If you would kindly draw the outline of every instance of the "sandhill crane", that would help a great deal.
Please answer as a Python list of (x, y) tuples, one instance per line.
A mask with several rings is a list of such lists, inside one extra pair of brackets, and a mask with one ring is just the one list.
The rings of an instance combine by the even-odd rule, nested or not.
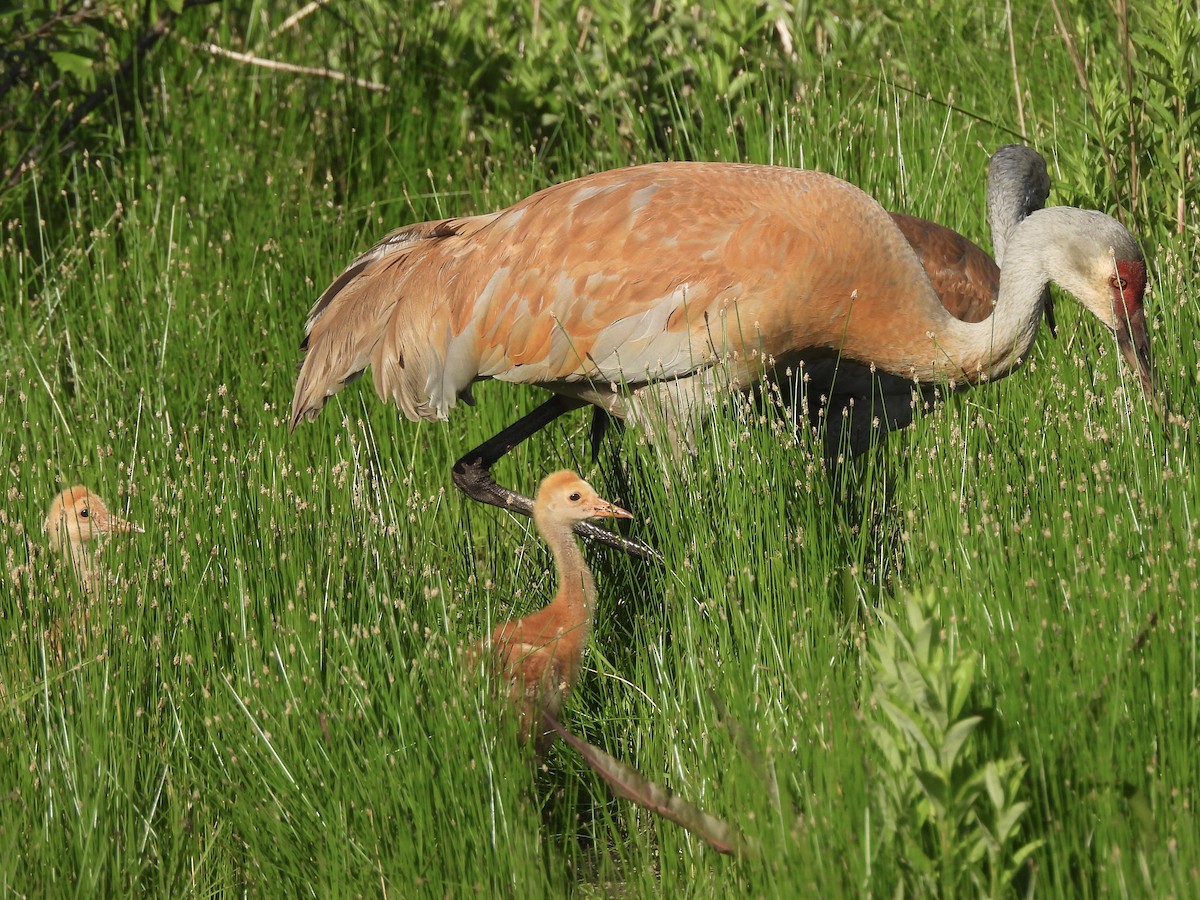
[(631, 513), (599, 497), (595, 490), (573, 471), (561, 470), (548, 475), (539, 485), (532, 513), (537, 529), (549, 547), (555, 561), (558, 589), (550, 604), (525, 618), (511, 620), (495, 628), (489, 641), (481, 642), (467, 654), (472, 662), (487, 652), (507, 684), (509, 697), (521, 716), (521, 739), (533, 739), (540, 756), (553, 739), (553, 733), (545, 719), (546, 712), (556, 718), (566, 696), (578, 679), (582, 653), (589, 634), (596, 600), (596, 585), (573, 534), (574, 524), (596, 517), (631, 518)]
[(67, 557), (86, 590), (94, 589), (97, 576), (96, 559), (102, 540), (110, 534), (129, 532), (143, 533), (142, 527), (110, 512), (102, 500), (84, 486), (76, 485), (62, 492), (51, 502), (43, 527), (52, 550)]
[[(488, 469), (498, 458), (565, 411), (590, 403), (616, 417), (687, 442), (707, 391), (743, 388), (809, 360), (838, 357), (914, 382), (974, 383), (1003, 377), (1025, 359), (1034, 339), (1048, 282), (1058, 283), (1114, 333), (1123, 355), (1149, 394), (1155, 390), (1143, 304), (1147, 268), (1137, 242), (1121, 224), (1097, 211), (1060, 207), (1035, 210), (1009, 233), (994, 311), (979, 323), (959, 320), (942, 304), (920, 260), (891, 216), (863, 191), (826, 173), (765, 166), (710, 163), (661, 163), (597, 173), (544, 189), (498, 213), (417, 224), (395, 231), (352, 263), (319, 298), (306, 322), (305, 355), (293, 400), (292, 427), (316, 414), (328, 398), (370, 365), (378, 395), (392, 399), (409, 419), (444, 419), (460, 397), (470, 403), (472, 383), (485, 378), (543, 386), (555, 396), (457, 461), (454, 482), (475, 499), (530, 514), (532, 500), (496, 484)], [(594, 527), (584, 533), (634, 553), (649, 549)]]

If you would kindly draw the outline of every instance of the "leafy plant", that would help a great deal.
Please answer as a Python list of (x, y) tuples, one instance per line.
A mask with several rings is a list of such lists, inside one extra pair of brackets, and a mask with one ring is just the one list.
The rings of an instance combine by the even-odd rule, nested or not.
[(1197, 130), (1200, 125), (1200, 14), (1194, 6), (1169, 0), (1150, 0), (1135, 7), (1121, 2), (1112, 7), (1112, 21), (1093, 22), (1081, 15), (1071, 20), (1056, 3), (1055, 9), (1060, 35), (1073, 65), (1088, 111), (1086, 125), (1093, 139), (1070, 154), (1071, 174), (1086, 182), (1088, 173), (1105, 172), (1109, 190), (1104, 191), (1098, 181), (1082, 193), (1085, 201), (1103, 206), (1106, 192), (1121, 210), (1130, 209), (1148, 220), (1166, 220), (1177, 235), (1185, 231), (1188, 193), (1197, 160)]
[[(568, 0), (547, 0), (533, 5), (506, 0), (452, 0), (435, 12), (429, 42), (416, 50), (429, 59), (445, 89), (461, 90), (471, 98), (472, 118), (466, 124), (493, 140), (512, 127), (519, 134), (547, 136), (568, 120), (614, 128), (625, 141), (621, 151), (644, 146), (662, 151), (673, 149), (668, 136), (674, 129), (694, 125), (715, 96), (734, 125), (753, 111), (758, 100), (749, 90), (769, 73), (777, 77), (799, 78), (798, 60), (825, 57), (842, 58), (879, 41), (893, 17), (886, 10), (853, 2), (817, 7), (774, 0), (752, 3), (725, 1), (706, 4), (636, 0), (581, 6)], [(709, 95), (697, 103), (700, 90)]]
[(1174, 220), (1175, 232), (1182, 234), (1185, 227), (1186, 195), (1195, 167), (1197, 151), (1197, 131), (1200, 126), (1200, 13), (1194, 5), (1158, 0), (1140, 8), (1138, 26), (1130, 35), (1135, 48), (1134, 65), (1139, 76), (1136, 96), (1142, 97), (1149, 134), (1147, 151), (1153, 150), (1171, 165), (1159, 168), (1175, 199)]
[(79, 141), (75, 133), (97, 109), (105, 112), (95, 116), (107, 125), (106, 115), (119, 111), (121, 104), (105, 106), (113, 94), (126, 102), (132, 94), (133, 74), (144, 55), (168, 32), (175, 21), (186, 9), (211, 4), (215, 0), (144, 0), (140, 2), (85, 2), (81, 0), (38, 0), (27, 4), (0, 3), (0, 24), (10, 34), (0, 45), (0, 120), (7, 124), (0, 132), (0, 152), (7, 162), (0, 172), (0, 194), (22, 181), (26, 169), (59, 150), (86, 146), (89, 141)]
[(875, 799), (883, 821), (885, 847), (894, 857), (909, 893), (952, 897), (967, 886), (995, 897), (1010, 885), (1022, 864), (1041, 845), (1039, 840), (1016, 846), (1020, 820), (1029, 803), (1017, 799), (1027, 767), (1019, 754), (999, 759), (985, 759), (971, 742), (988, 711), (973, 707), (978, 671), (978, 655), (956, 649), (953, 633), (942, 627), (932, 592), (910, 595), (905, 601), (905, 620), (898, 621), (880, 612), (881, 628), (871, 646), (865, 690), (868, 729), (876, 749)]

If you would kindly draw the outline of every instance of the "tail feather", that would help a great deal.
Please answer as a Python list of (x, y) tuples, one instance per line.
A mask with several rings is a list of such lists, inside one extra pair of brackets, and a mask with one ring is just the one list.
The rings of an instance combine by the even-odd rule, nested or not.
[[(392, 232), (352, 262), (319, 297), (309, 313), (301, 348), (304, 352), (294, 393), (290, 424), (293, 431), (303, 419), (313, 420), (328, 399), (372, 364), (387, 359), (387, 372), (376, 373), (376, 387), (382, 397), (394, 399), (411, 419), (422, 405), (421, 397), (412, 396), (428, 378), (425, 373), (406, 369), (437, 365), (438, 354), (427, 345), (436, 308), (442, 297), (416, 297), (405, 291), (406, 282), (419, 269), (428, 252), (447, 239), (469, 236), (494, 219), (494, 215), (418, 223)], [(396, 321), (401, 305), (405, 309), (404, 321)]]

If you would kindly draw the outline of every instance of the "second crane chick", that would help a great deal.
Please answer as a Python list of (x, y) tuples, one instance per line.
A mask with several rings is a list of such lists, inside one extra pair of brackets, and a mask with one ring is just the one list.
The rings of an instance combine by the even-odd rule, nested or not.
[(52, 502), (43, 526), (52, 550), (67, 557), (78, 575), (85, 591), (91, 591), (98, 587), (100, 579), (96, 559), (102, 540), (114, 533), (144, 533), (142, 527), (109, 511), (105, 503), (98, 496), (82, 485), (77, 485), (59, 493)]
[(596, 599), (596, 585), (572, 530), (575, 523), (601, 517), (632, 518), (631, 513), (599, 497), (595, 490), (574, 472), (562, 469), (544, 478), (536, 495), (533, 516), (537, 529), (552, 551), (558, 576), (558, 591), (549, 605), (526, 617), (505, 622), (494, 630), (490, 639), (477, 645), (470, 654), (473, 659), (488, 651), (496, 673), (504, 679), (509, 697), (520, 716), (521, 739), (534, 741), (539, 756), (552, 744), (554, 735), (545, 722), (546, 712), (556, 717), (567, 695), (578, 679), (581, 657), (590, 630)]

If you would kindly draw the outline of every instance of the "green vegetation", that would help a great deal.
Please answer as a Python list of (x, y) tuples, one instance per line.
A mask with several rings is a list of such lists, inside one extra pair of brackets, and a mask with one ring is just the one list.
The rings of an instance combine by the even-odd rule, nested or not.
[[(826, 896), (898, 893), (1185, 896), (1200, 895), (1200, 735), (1197, 405), (1200, 395), (1196, 118), (1200, 65), (1195, 8), (1152, 0), (1120, 19), (1107, 4), (1056, 0), (1059, 13), (983, 3), (615, 3), (599, 7), (453, 0), (438, 4), (328, 3), (282, 28), (302, 4), (104, 3), (1, 7), (5, 181), (0, 186), (0, 462), (3, 466), (0, 694), (0, 884), (15, 894), (511, 896)], [(291, 435), (286, 425), (304, 317), (318, 293), (354, 253), (399, 223), (501, 207), (549, 183), (608, 166), (668, 157), (740, 160), (822, 168), (855, 182), (891, 208), (937, 220), (987, 245), (983, 192), (987, 152), (1022, 135), (1051, 163), (1052, 201), (1121, 213), (1148, 253), (1150, 337), (1175, 416), (1164, 425), (1147, 408), (1108, 335), (1067, 301), (1058, 304), (1060, 339), (1042, 333), (1025, 368), (1002, 382), (954, 396), (863, 459), (830, 475), (780, 402), (727, 401), (702, 432), (698, 454), (665, 477), (656, 451), (631, 430), (607, 441), (594, 467), (582, 412), (534, 438), (496, 468), (500, 481), (530, 490), (548, 470), (569, 465), (639, 516), (635, 531), (665, 553), (659, 570), (593, 548), (600, 614), (580, 687), (562, 714), (572, 731), (739, 830), (755, 852), (724, 857), (678, 826), (620, 800), (562, 744), (536, 770), (477, 679), (461, 673), (459, 649), (552, 594), (549, 559), (527, 521), (467, 502), (449, 482), (451, 461), (540, 400), (536, 393), (489, 382), (445, 424), (408, 424), (361, 382)], [(57, 490), (80, 481), (148, 530), (105, 547), (106, 586), (88, 601), (43, 545), (41, 518)], [(936, 760), (924, 749), (958, 729), (959, 753)], [(310, 75), (254, 65), (246, 56), (328, 71)]]
[(912, 884), (909, 892), (917, 896), (953, 896), (971, 886), (978, 893), (995, 897), (1003, 886), (1012, 882), (1020, 864), (1040, 845), (1034, 841), (1013, 852), (1006, 846), (1015, 835), (1028, 802), (1013, 802), (1013, 796), (1020, 792), (1026, 767), (1019, 756), (972, 765), (972, 736), (992, 708), (968, 712), (978, 670), (978, 655), (960, 648), (952, 627), (948, 630), (938, 618), (932, 594), (908, 598), (906, 605), (907, 620), (902, 624), (881, 611), (882, 629), (873, 641), (867, 682), (872, 688), (864, 707), (872, 737), (879, 752), (879, 766), (871, 772), (884, 818), (883, 840), (892, 855)]

